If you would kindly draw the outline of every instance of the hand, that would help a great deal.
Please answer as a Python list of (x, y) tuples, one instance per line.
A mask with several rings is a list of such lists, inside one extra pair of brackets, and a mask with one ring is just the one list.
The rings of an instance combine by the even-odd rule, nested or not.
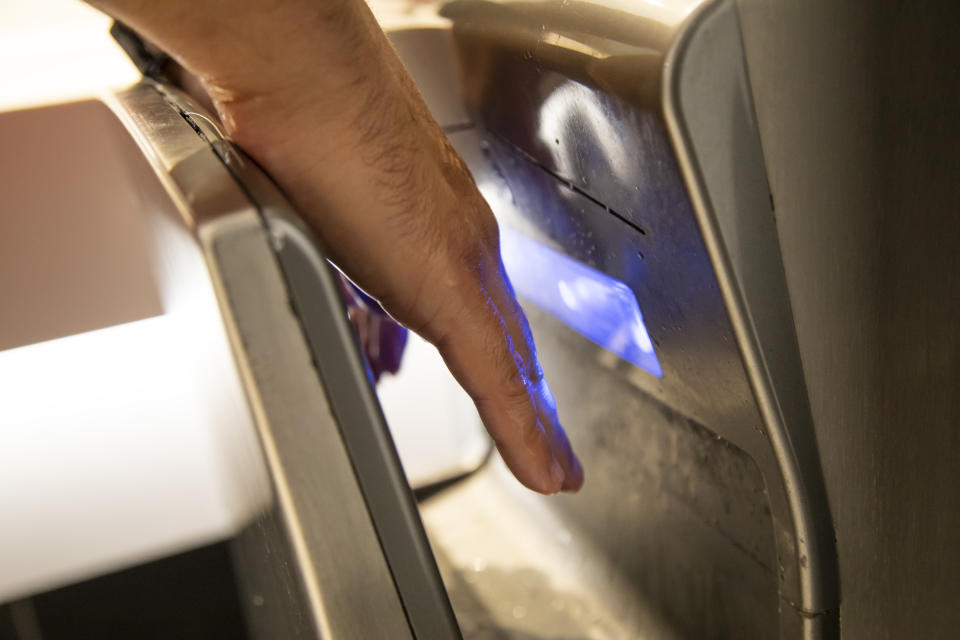
[(399, 321), (436, 345), (454, 376), (474, 400), (485, 425), (509, 468), (525, 486), (543, 493), (579, 490), (584, 474), (559, 423), (555, 403), (538, 362), (529, 327), (513, 293), (500, 258), (498, 225), (464, 164), (436, 124), (363, 0), (164, 0), (100, 0), (95, 3), (153, 40), (200, 80), (229, 135), (271, 174), (315, 231), (334, 262)]

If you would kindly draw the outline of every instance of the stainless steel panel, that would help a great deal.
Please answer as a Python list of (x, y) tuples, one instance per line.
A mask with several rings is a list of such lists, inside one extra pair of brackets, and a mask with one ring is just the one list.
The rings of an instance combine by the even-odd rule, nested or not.
[(960, 468), (955, 462), (960, 406), (956, 391), (960, 377), (960, 266), (956, 249), (960, 240), (957, 204), (960, 169), (957, 159), (960, 51), (954, 34), (959, 17), (957, 3), (937, 1), (914, 5), (899, 2), (739, 0), (745, 45), (801, 351), (836, 534), (842, 589), (841, 634), (851, 640), (956, 637), (960, 622), (957, 594), (960, 590), (960, 511), (956, 508)]
[(235, 548), (252, 630), (271, 638), (279, 630), (303, 638), (410, 638), (412, 634), (367, 506), (299, 321), (291, 307), (289, 294), (261, 216), (210, 144), (217, 135), (213, 121), (201, 122), (201, 135), (183, 118), (183, 106), (198, 115), (185, 98), (147, 81), (115, 96), (111, 105), (136, 138), (188, 224), (194, 227), (203, 249), (260, 436), (274, 488), (274, 507), (237, 540)]
[[(289, 296), (259, 217), (252, 213), (248, 219), (222, 220), (200, 230), (200, 237), (215, 262), (215, 279), (230, 304), (232, 329), (244, 346), (246, 374), (256, 381), (255, 402), (272, 429), (261, 436), (276, 488), (278, 506), (288, 514), (282, 519), (305, 594), (305, 605), (323, 638), (394, 638), (411, 637), (406, 618), (333, 415), (325, 397), (298, 320), (289, 307)], [(287, 594), (260, 594), (261, 598), (282, 597)]]
[(371, 384), (371, 380), (354, 331), (345, 312), (339, 279), (320, 251), (314, 238), (298, 220), (282, 195), (253, 164), (238, 154), (229, 154), (227, 164), (256, 203), (263, 217), (278, 264), (281, 269), (289, 300), (306, 338), (314, 365), (323, 382), (330, 407), (368, 509), (395, 588), (415, 637), (435, 639), (456, 638), (460, 635), (420, 520), (415, 503)]
[[(668, 3), (662, 7), (593, 2), (518, 3), (459, 1), (442, 10), (452, 21), (466, 103), (479, 129), (452, 135), (501, 222), (626, 283), (635, 292), (664, 370), (663, 378), (652, 377), (583, 340), (549, 315), (527, 306), (542, 359), (561, 404), (561, 416), (592, 473), (584, 497), (548, 501), (550, 513), (592, 543), (582, 562), (613, 565), (631, 595), (613, 595), (623, 618), (638, 620), (636, 610), (653, 608), (682, 637), (827, 637), (835, 633), (838, 592), (830, 524), (800, 364), (745, 71), (736, 14), (731, 3)], [(444, 547), (444, 532), (431, 529), (436, 545)], [(728, 104), (711, 102), (710, 89)]]
[(791, 515), (795, 549), (792, 557), (780, 552), (782, 592), (799, 614), (806, 637), (825, 625), (821, 617), (834, 618), (826, 626), (835, 627), (839, 593), (832, 525), (829, 513), (773, 213), (746, 70), (736, 10), (732, 2), (719, 2), (697, 15), (666, 61), (672, 69), (665, 86), (668, 124), (675, 139), (684, 174), (725, 297), (756, 398), (787, 495)]

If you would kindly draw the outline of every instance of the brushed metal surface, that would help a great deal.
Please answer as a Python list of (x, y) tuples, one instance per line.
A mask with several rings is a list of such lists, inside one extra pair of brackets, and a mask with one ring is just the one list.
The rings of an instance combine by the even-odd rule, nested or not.
[[(247, 216), (210, 222), (200, 228), (200, 237), (213, 262), (214, 280), (231, 306), (230, 329), (244, 349), (241, 366), (257, 394), (251, 398), (260, 417), (261, 435), (276, 490), (276, 501), (293, 558), (275, 558), (273, 562), (292, 562), (305, 594), (303, 603), (316, 626), (310, 637), (333, 638), (413, 638), (341, 437), (297, 319), (288, 305), (289, 295), (259, 216), (251, 211)], [(285, 598), (285, 592), (267, 593), (262, 584), (248, 578), (254, 620), (259, 613), (252, 598)], [(257, 552), (251, 544), (245, 550)]]
[[(838, 593), (829, 509), (826, 504), (780, 256), (764, 178), (764, 161), (756, 135), (735, 10), (731, 3), (669, 3), (664, 7), (596, 2), (515, 3), (461, 0), (445, 6), (442, 12), (452, 20), (467, 108), (479, 129), (452, 135), (500, 220), (628, 284), (636, 294), (665, 373), (660, 380), (564, 337), (565, 327), (528, 307), (547, 375), (558, 392), (562, 419), (593, 470), (591, 482), (604, 487), (586, 507), (553, 505), (569, 525), (587, 533), (604, 552), (620, 558), (636, 598), (654, 602), (683, 634), (693, 637), (829, 637), (835, 632)], [(625, 450), (640, 461), (645, 441), (638, 429), (611, 448), (602, 435), (623, 417), (627, 425), (642, 412), (626, 409), (635, 397), (666, 410), (656, 421), (664, 432), (676, 435), (679, 423), (665, 416), (674, 411), (707, 433), (720, 436), (759, 468), (762, 490), (751, 495), (750, 473), (725, 486), (703, 461), (723, 457), (704, 443), (699, 461), (682, 450), (652, 447), (652, 455), (664, 455), (657, 480), (644, 486), (620, 473)], [(641, 504), (652, 504), (670, 484), (671, 469), (690, 474), (702, 492), (689, 503), (704, 525), (686, 528), (655, 510), (606, 510), (620, 492), (638, 490)], [(754, 605), (739, 608), (734, 600), (698, 599), (696, 593), (720, 588), (728, 594), (736, 580), (724, 575), (722, 553), (710, 550), (709, 537), (719, 530), (742, 555), (738, 561), (766, 567), (771, 580), (740, 580), (735, 594)], [(753, 510), (769, 512), (767, 523), (733, 519), (735, 526), (722, 525), (723, 496), (752, 495)], [(682, 548), (665, 542), (685, 530), (687, 565)], [(611, 370), (618, 374), (588, 394), (593, 382)], [(718, 109), (709, 102), (712, 89), (729, 102)], [(615, 407), (611, 414), (590, 407), (598, 403)], [(734, 177), (716, 169), (733, 164)], [(612, 527), (591, 527), (595, 522), (616, 522)], [(708, 138), (719, 127), (719, 141)], [(646, 525), (647, 538), (635, 535)], [(656, 580), (671, 572), (672, 581)]]
[[(503, 148), (494, 136), (485, 141), (496, 166), (484, 157), (476, 132), (459, 132), (452, 137), (502, 222), (519, 228), (624, 281), (636, 291), (665, 372), (662, 381), (636, 369), (583, 338), (550, 315), (534, 307), (526, 306), (543, 364), (560, 407), (561, 418), (591, 477), (581, 495), (557, 498), (534, 498), (591, 551), (577, 558), (583, 566), (614, 566), (622, 592), (610, 593), (610, 582), (584, 580), (579, 593), (602, 593), (605, 600), (617, 603), (615, 619), (636, 621), (630, 632), (618, 637), (661, 637), (642, 622), (652, 607), (677, 637), (769, 637), (777, 634), (777, 556), (767, 486), (753, 458), (731, 443), (730, 433), (756, 437), (756, 447), (763, 445), (757, 413), (750, 413), (751, 397), (737, 359), (730, 330), (713, 343), (722, 308), (717, 290), (697, 285), (709, 270), (705, 256), (686, 255), (685, 265), (701, 265), (686, 274), (666, 258), (670, 249), (650, 244), (588, 199), (560, 187), (549, 175)], [(682, 403), (686, 389), (668, 378), (686, 372), (686, 367), (705, 376), (712, 372), (724, 385), (700, 396), (702, 418), (691, 417), (691, 405)], [(652, 282), (659, 277), (677, 291), (696, 290), (697, 296), (667, 295)], [(429, 529), (437, 546), (448, 544), (444, 531)], [(700, 338), (697, 342), (684, 341), (684, 328)], [(727, 438), (718, 439), (716, 429), (727, 426)], [(464, 519), (476, 507), (464, 506)], [(487, 559), (492, 567), (499, 566), (495, 557)], [(688, 391), (693, 398), (701, 386)]]
[[(460, 634), (421, 523), (415, 502), (373, 389), (370, 375), (355, 333), (345, 311), (340, 280), (319, 249), (315, 238), (298, 218), (282, 194), (254, 164), (225, 144), (220, 152), (230, 170), (251, 197), (261, 215), (289, 297), (289, 306), (294, 311), (307, 343), (314, 366), (322, 381), (330, 408), (368, 510), (393, 583), (414, 636), (434, 640), (459, 638)], [(311, 519), (308, 526), (317, 527), (320, 521)]]
[(801, 351), (835, 526), (842, 588), (841, 632), (844, 639), (953, 638), (960, 626), (956, 595), (960, 590), (960, 511), (955, 507), (960, 468), (954, 460), (958, 445), (960, 361), (960, 265), (956, 248), (960, 242), (957, 208), (960, 174), (957, 157), (960, 52), (954, 34), (959, 14), (955, 3), (791, 2), (776, 0), (739, 0), (745, 45)]
[(835, 627), (839, 594), (833, 533), (785, 277), (747, 75), (736, 8), (730, 1), (718, 2), (697, 14), (668, 58), (667, 66), (672, 68), (664, 88), (668, 125), (674, 138), (684, 175), (724, 295), (754, 392), (787, 495), (794, 537), (792, 555), (780, 551), (781, 593), (811, 626), (802, 632), (806, 638), (825, 625), (816, 619), (824, 616), (834, 619), (825, 626)]
[(411, 638), (412, 634), (363, 496), (298, 319), (289, 303), (289, 294), (260, 215), (210, 144), (215, 131), (206, 127), (203, 137), (183, 118), (181, 106), (190, 101), (148, 81), (114, 95), (111, 106), (128, 127), (181, 211), (185, 223), (195, 229), (207, 263), (250, 406), (254, 415), (274, 489), (274, 506), (236, 542), (237, 563), (245, 591), (243, 601), (251, 620), (251, 630), (272, 638), (279, 618), (293, 638)]

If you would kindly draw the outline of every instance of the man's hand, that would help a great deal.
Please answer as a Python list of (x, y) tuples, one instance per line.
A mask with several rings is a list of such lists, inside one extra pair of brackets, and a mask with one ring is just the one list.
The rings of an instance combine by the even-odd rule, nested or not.
[(394, 317), (436, 345), (454, 376), (473, 398), (486, 427), (510, 469), (525, 486), (543, 493), (579, 490), (584, 474), (558, 421), (554, 400), (540, 368), (528, 325), (500, 262), (498, 225), (465, 166), (438, 127), (363, 0), (91, 0), (94, 4), (130, 25), (166, 51), (202, 83), (229, 135), (271, 174), (318, 235), (332, 260)]

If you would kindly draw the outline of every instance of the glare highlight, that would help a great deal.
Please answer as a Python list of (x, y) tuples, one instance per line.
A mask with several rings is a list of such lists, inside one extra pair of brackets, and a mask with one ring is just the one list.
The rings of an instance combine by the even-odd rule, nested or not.
[(635, 295), (625, 283), (579, 262), (533, 239), (504, 226), (501, 230), (501, 252), (504, 264), (514, 289), (519, 297), (543, 309), (589, 340), (657, 377), (662, 377), (662, 368), (656, 355)]

